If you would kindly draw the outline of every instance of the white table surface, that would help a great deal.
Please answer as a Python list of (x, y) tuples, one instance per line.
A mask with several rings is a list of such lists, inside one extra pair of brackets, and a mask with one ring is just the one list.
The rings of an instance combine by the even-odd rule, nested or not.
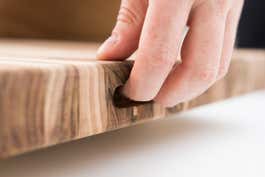
[(257, 92), (246, 96), (202, 107), (194, 110), (171, 117), (165, 120), (160, 120), (88, 138), (31, 153), (7, 160), (0, 161), (0, 177), (7, 177), (116, 177), (177, 177), (246, 177), (265, 177), (265, 92)]

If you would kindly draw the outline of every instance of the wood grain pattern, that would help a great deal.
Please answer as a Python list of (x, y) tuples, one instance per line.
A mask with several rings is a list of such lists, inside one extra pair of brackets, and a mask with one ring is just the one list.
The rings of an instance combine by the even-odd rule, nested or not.
[(205, 104), (239, 95), (256, 90), (265, 88), (265, 52), (261, 50), (249, 50), (235, 51), (232, 64), (228, 75), (217, 83), (201, 96), (189, 102), (183, 103), (169, 109), (165, 109), (155, 104), (151, 104), (128, 108), (119, 109), (113, 106), (112, 98), (115, 88), (125, 82), (128, 77), (133, 61), (117, 62), (111, 62), (95, 61), (95, 51), (97, 45), (86, 43), (79, 43), (24, 41), (20, 41), (0, 40), (0, 158), (8, 157), (41, 148), (97, 134), (151, 120), (159, 118)]

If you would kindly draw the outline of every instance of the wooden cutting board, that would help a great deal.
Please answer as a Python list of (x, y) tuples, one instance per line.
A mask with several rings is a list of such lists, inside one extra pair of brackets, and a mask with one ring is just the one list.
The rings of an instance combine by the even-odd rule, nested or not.
[(191, 101), (177, 105), (173, 108), (167, 109), (152, 103), (145, 105), (137, 106), (126, 108), (116, 108), (113, 104), (113, 94), (116, 87), (124, 83), (128, 77), (133, 63), (132, 61), (118, 62), (104, 62), (95, 60), (95, 52), (98, 46), (98, 44), (69, 42), (17, 40), (6, 40), (2, 39), (0, 42), (0, 158), (3, 158), (73, 140), (97, 134), (151, 120), (164, 117), (171, 114), (176, 113), (205, 104), (240, 95), (249, 92), (265, 88), (265, 50), (235, 50), (230, 70), (227, 76), (223, 79), (219, 81), (211, 88), (201, 96)]

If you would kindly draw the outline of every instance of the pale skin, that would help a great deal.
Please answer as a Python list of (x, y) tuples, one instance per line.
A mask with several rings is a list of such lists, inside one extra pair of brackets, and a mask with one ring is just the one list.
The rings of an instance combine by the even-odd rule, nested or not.
[[(124, 60), (137, 50), (135, 57), (135, 63), (129, 78), (122, 90), (123, 94), (133, 100), (140, 101), (146, 101), (153, 100), (165, 107), (171, 107), (181, 102), (187, 101), (201, 94), (220, 78), (224, 77), (228, 70), (234, 46), (237, 27), (243, 4), (243, 0), (122, 0), (117, 22), (110, 37), (103, 44), (98, 51), (97, 58), (105, 60)], [(181, 42), (185, 26), (189, 26), (189, 30), (181, 48)], [(181, 54), (182, 64), (176, 65), (179, 54), (181, 50)]]

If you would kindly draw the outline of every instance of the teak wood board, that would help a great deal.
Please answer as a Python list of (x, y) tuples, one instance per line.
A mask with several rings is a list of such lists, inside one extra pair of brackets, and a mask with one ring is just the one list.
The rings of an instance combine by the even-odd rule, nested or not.
[(113, 104), (112, 98), (115, 88), (125, 82), (129, 75), (133, 61), (117, 62), (95, 61), (95, 52), (99, 45), (88, 43), (17, 40), (8, 40), (2, 39), (0, 42), (0, 158), (4, 158), (61, 143), (97, 134), (151, 120), (165, 117), (171, 114), (180, 112), (195, 107), (239, 95), (256, 90), (265, 88), (265, 50), (235, 50), (232, 62), (228, 75), (223, 79), (219, 81), (205, 93), (194, 100), (180, 104), (172, 108), (166, 109), (156, 104), (150, 103), (150, 104), (127, 108), (116, 108)]

